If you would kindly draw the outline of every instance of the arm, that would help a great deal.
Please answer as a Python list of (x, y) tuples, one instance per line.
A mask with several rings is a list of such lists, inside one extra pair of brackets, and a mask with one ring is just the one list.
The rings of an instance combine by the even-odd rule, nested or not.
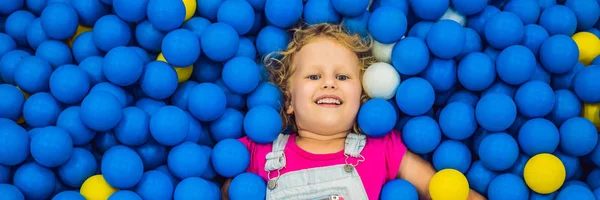
[[(431, 179), (436, 172), (432, 165), (423, 159), (418, 155), (411, 152), (407, 150), (402, 160), (398, 173), (397, 178), (401, 178), (413, 184), (417, 190), (421, 199), (431, 199), (429, 195), (429, 183)], [(486, 198), (483, 196), (471, 189), (467, 200), (482, 200)]]
[(229, 200), (228, 190), (232, 180), (231, 178), (230, 178), (226, 180), (223, 184), (221, 188), (222, 200)]

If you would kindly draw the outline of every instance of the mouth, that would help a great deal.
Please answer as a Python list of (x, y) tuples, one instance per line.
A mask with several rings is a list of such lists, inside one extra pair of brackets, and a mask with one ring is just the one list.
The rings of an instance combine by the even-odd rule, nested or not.
[(340, 106), (344, 103), (343, 102), (340, 97), (339, 97), (335, 95), (325, 95), (318, 97), (315, 101), (316, 104), (323, 107), (335, 108)]

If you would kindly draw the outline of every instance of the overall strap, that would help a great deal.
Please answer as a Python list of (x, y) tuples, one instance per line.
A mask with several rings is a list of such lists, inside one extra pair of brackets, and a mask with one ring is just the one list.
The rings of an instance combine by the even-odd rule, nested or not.
[(350, 133), (346, 138), (345, 142), (345, 146), (344, 153), (352, 157), (357, 158), (361, 157), (360, 153), (364, 148), (366, 144), (366, 135), (353, 133)]
[(269, 172), (270, 171), (279, 170), (285, 167), (286, 163), (285, 155), (284, 154), (284, 150), (289, 137), (289, 135), (281, 133), (280, 133), (276, 140), (273, 142), (272, 151), (266, 155), (266, 158), (265, 171)]

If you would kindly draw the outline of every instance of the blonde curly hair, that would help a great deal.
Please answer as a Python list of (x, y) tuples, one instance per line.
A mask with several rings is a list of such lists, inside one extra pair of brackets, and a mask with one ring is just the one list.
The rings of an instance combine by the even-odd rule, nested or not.
[[(357, 34), (352, 34), (344, 29), (343, 25), (339, 24), (322, 23), (313, 25), (302, 24), (295, 28), (291, 29), (293, 32), (293, 38), (285, 50), (272, 53), (264, 57), (264, 64), (269, 72), (269, 78), (272, 83), (279, 87), (283, 95), (283, 104), (279, 112), (283, 122), (283, 129), (292, 128), (288, 131), (297, 131), (297, 127), (295, 123), (294, 115), (285, 113), (286, 109), (290, 106), (291, 100), (289, 89), (289, 80), (295, 70), (292, 65), (295, 56), (303, 47), (311, 42), (315, 39), (321, 37), (325, 37), (336, 41), (355, 53), (359, 59), (360, 77), (360, 81), (367, 67), (376, 61), (372, 54), (371, 49), (374, 41), (369, 37), (362, 38)], [(355, 120), (353, 127), (353, 132), (363, 134)], [(369, 99), (364, 90), (361, 96), (361, 105)]]

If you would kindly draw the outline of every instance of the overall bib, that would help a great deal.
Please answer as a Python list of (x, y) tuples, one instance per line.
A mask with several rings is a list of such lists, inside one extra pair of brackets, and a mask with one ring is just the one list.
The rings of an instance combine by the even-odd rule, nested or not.
[(360, 154), (366, 143), (366, 136), (352, 133), (350, 133), (345, 140), (344, 156), (346, 156), (345, 163), (341, 163), (337, 165), (300, 170), (291, 172), (281, 175), (280, 170), (286, 166), (286, 160), (284, 151), (289, 135), (284, 134), (280, 134), (273, 144), (272, 152), (267, 154), (265, 169), (268, 174), (268, 179), (266, 200), (364, 200), (368, 199), (367, 195), (359, 175), (355, 167), (366, 159)]

